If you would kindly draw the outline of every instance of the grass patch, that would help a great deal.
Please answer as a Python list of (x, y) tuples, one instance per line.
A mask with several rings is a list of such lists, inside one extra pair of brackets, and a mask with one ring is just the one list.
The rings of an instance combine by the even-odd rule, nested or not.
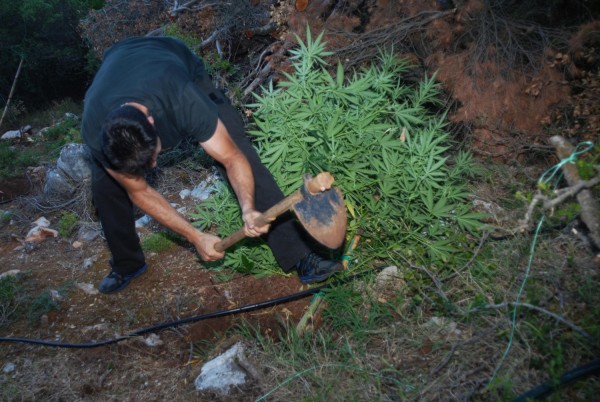
[(39, 161), (43, 159), (45, 152), (43, 149), (31, 148), (18, 149), (5, 140), (0, 143), (0, 177), (7, 178), (22, 176), (25, 168), (29, 166), (37, 165)]
[(160, 253), (169, 250), (182, 241), (180, 237), (173, 233), (164, 231), (166, 232), (154, 233), (147, 237), (142, 241), (142, 249), (146, 252), (151, 252)]

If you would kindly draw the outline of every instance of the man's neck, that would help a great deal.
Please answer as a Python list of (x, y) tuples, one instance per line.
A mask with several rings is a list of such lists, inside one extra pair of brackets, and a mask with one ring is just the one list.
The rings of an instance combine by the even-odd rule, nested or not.
[(129, 106), (134, 107), (139, 110), (147, 116), (149, 116), (149, 111), (147, 107), (139, 103), (135, 102), (127, 102), (121, 105), (122, 106)]

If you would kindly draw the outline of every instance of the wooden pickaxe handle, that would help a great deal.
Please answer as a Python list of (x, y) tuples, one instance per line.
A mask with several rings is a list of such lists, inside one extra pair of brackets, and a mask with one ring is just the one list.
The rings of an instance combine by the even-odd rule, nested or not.
[[(291, 209), (296, 204), (304, 198), (303, 192), (299, 189), (270, 208), (255, 219), (255, 226), (263, 226), (270, 223), (283, 213)], [(310, 194), (316, 194), (330, 189), (334, 180), (332, 175), (328, 172), (323, 172), (312, 178), (305, 178), (305, 187)], [(215, 250), (219, 252), (223, 251), (245, 238), (244, 228), (241, 228), (237, 231), (215, 244)]]

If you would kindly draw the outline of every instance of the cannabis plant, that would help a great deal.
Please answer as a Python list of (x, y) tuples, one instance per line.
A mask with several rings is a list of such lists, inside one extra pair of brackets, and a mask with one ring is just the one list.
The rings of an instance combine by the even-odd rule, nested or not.
[(480, 227), (479, 216), (470, 212), (467, 197), (466, 179), (473, 171), (471, 155), (462, 151), (451, 157), (449, 150), (452, 142), (444, 129), (444, 116), (437, 116), (430, 111), (439, 103), (439, 91), (434, 77), (425, 78), (415, 87), (404, 85), (401, 79), (410, 67), (407, 62), (383, 51), (372, 66), (347, 76), (340, 62), (334, 75), (329, 72), (325, 57), (330, 56), (320, 35), (314, 40), (307, 30), (307, 41), (292, 51), (293, 73), (286, 74), (278, 89), (269, 84), (249, 107), (254, 109), (254, 123), (250, 133), (263, 160), (286, 195), (300, 187), (305, 173), (314, 175), (322, 171), (330, 171), (335, 178), (335, 184), (343, 191), (349, 218), (349, 235), (357, 231), (380, 251), (401, 248), (408, 253), (428, 256), (431, 263), (448, 260), (457, 249), (456, 240), (467, 231), (475, 231)]

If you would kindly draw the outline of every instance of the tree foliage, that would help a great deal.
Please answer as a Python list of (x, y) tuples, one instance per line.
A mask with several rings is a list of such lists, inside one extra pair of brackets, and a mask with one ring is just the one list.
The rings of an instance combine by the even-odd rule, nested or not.
[(29, 106), (37, 106), (53, 99), (80, 95), (87, 82), (89, 74), (85, 68), (87, 50), (76, 31), (79, 20), (87, 11), (89, 4), (87, 0), (24, 0), (19, 2), (5, 1), (0, 3), (0, 76), (0, 105), (5, 102), (20, 59), (24, 59), (23, 67), (14, 97)]

